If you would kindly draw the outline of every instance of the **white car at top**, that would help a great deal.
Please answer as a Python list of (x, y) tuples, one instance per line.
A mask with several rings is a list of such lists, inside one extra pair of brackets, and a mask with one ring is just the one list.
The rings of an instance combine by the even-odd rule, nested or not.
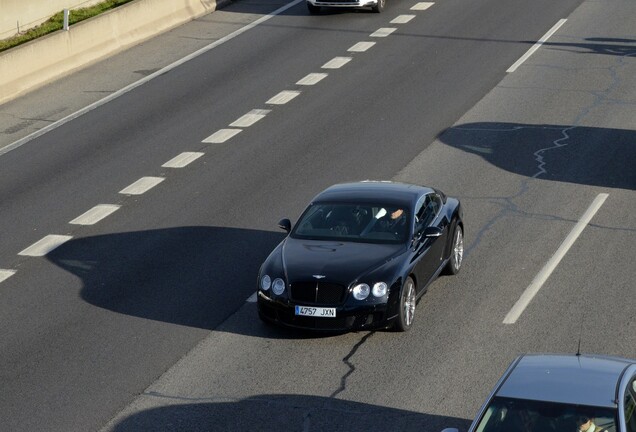
[(319, 13), (322, 7), (347, 8), (357, 8), (370, 7), (372, 11), (378, 13), (384, 10), (386, 2), (386, 0), (307, 0), (307, 6), (310, 13), (315, 14)]

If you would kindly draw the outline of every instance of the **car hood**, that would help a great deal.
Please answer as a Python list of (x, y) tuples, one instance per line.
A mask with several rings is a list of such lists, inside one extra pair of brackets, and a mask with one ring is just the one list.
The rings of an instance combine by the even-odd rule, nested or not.
[(314, 280), (314, 275), (324, 275), (326, 281), (347, 285), (355, 281), (365, 274), (389, 261), (404, 251), (406, 246), (399, 244), (376, 244), (349, 242), (326, 241), (295, 239), (288, 236), (282, 248), (282, 258), (289, 282)]

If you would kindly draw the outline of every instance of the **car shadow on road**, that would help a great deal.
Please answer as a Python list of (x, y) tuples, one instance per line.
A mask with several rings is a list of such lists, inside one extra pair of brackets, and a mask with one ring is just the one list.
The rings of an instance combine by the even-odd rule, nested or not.
[(623, 129), (584, 127), (576, 127), (565, 125), (482, 122), (464, 124), (447, 129), (438, 137), (442, 142), (453, 147), (479, 156), (497, 167), (516, 174), (540, 179), (603, 187), (635, 190), (636, 184), (636, 131)]
[(106, 429), (113, 432), (126, 432), (146, 430), (159, 431), (276, 431), (342, 431), (353, 432), (360, 431), (371, 432), (402, 431), (439, 432), (446, 427), (456, 427), (463, 431), (467, 430), (471, 422), (466, 419), (421, 413), (369, 404), (316, 396), (279, 394), (275, 395), (263, 395), (232, 401), (227, 400), (211, 402), (204, 399), (172, 398), (157, 394), (144, 395), (157, 398), (160, 407), (147, 409), (127, 416)]
[[(120, 233), (73, 239), (48, 254), (47, 258), (55, 264), (80, 278), (83, 284), (80, 295), (83, 300), (93, 305), (122, 314), (186, 326), (207, 329), (214, 329), (245, 304), (246, 299), (255, 292), (258, 268), (267, 256), (284, 237), (284, 233), (245, 229), (217, 227), (180, 227), (164, 229)], [(255, 312), (253, 318), (258, 320)]]

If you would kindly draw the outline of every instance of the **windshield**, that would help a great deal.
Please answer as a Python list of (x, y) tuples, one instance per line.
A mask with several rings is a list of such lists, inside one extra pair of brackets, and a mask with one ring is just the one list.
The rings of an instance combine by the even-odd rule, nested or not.
[(556, 432), (599, 431), (617, 432), (615, 425), (616, 410), (605, 408), (580, 406), (548, 402), (496, 397), (485, 412), (477, 427), (475, 432), (541, 432), (552, 431)]
[(301, 217), (292, 232), (292, 237), (306, 239), (367, 242), (372, 243), (405, 243), (409, 232), (409, 214), (407, 209), (395, 205), (369, 204), (317, 203), (310, 206)]

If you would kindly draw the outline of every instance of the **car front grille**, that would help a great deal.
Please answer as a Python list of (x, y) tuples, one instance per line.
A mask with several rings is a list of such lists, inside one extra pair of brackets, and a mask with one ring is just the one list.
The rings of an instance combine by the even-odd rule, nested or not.
[(343, 303), (346, 292), (346, 287), (342, 285), (327, 282), (317, 281), (308, 281), (304, 282), (295, 282), (290, 285), (290, 292), (291, 300), (297, 302), (301, 302), (309, 304), (328, 305), (338, 305)]

